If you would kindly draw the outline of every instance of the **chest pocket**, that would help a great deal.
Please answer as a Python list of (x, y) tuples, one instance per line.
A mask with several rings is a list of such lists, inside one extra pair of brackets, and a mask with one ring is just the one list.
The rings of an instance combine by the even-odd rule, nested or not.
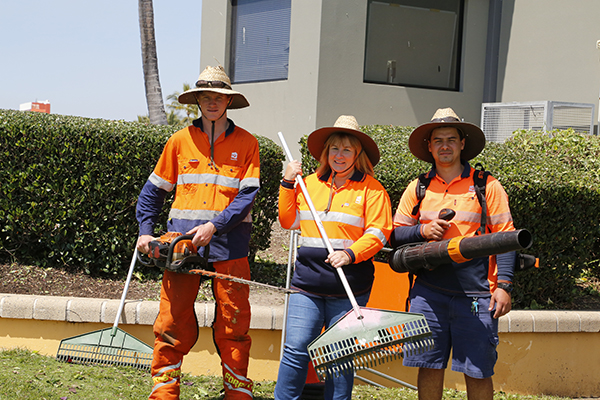
[(219, 174), (220, 176), (218, 180), (219, 183), (218, 188), (219, 193), (228, 197), (231, 198), (235, 197), (239, 191), (240, 185), (240, 179), (241, 181), (243, 171), (242, 167), (235, 165), (230, 165), (224, 164), (220, 169)]
[(199, 160), (195, 159), (187, 159), (183, 160), (179, 160), (178, 169), (179, 167), (178, 176), (177, 193), (183, 195), (187, 195), (196, 193), (198, 189), (197, 175), (199, 174)]

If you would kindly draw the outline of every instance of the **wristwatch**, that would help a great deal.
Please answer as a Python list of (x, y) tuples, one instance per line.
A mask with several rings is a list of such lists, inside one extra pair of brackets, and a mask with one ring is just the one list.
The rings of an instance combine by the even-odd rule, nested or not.
[(513, 286), (512, 283), (504, 282), (498, 282), (497, 285), (497, 287), (504, 290), (505, 291), (510, 294), (513, 290)]

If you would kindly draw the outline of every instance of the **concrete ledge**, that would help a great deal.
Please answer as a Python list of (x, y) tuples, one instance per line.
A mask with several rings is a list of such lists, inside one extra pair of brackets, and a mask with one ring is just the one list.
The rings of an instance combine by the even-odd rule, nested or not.
[[(53, 321), (113, 323), (120, 301), (103, 299), (4, 294), (0, 294), (0, 318), (47, 320)], [(555, 311), (533, 310), (514, 310), (499, 320), (499, 333), (546, 333), (600, 332), (600, 311)], [(135, 325), (152, 325), (158, 313), (159, 301), (127, 300), (119, 323)], [(252, 305), (251, 329), (282, 330), (284, 305), (272, 306), (264, 306)], [(200, 327), (210, 327), (214, 318), (215, 306), (213, 302), (194, 304)]]
[[(63, 321), (79, 323), (102, 323), (113, 324), (121, 300), (86, 298), (76, 298), (45, 296), (5, 294), (0, 293), (0, 318), (26, 319), (56, 321)], [(119, 323), (131, 325), (152, 325), (158, 315), (159, 301), (126, 300)], [(262, 306), (252, 305), (251, 329), (274, 330), (281, 330), (283, 325), (283, 306)], [(214, 319), (215, 307), (214, 302), (195, 303), (199, 327), (210, 327)]]
[(499, 323), (499, 332), (524, 333), (553, 333), (560, 332), (564, 333), (583, 332), (600, 332), (600, 311), (556, 311), (534, 310), (515, 310), (500, 318)]

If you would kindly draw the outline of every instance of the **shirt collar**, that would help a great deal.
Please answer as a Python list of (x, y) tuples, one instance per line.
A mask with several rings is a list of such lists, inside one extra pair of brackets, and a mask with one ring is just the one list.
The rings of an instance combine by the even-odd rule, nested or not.
[[(461, 159), (461, 163), (464, 167), (463, 171), (461, 175), (461, 179), (467, 178), (470, 176), (471, 172), (471, 168), (469, 163), (468, 162)], [(427, 178), (432, 178), (436, 176), (437, 174), (435, 167), (435, 166), (427, 173)]]
[[(349, 180), (359, 182), (363, 180), (365, 175), (364, 173), (359, 171), (356, 168), (354, 172), (349, 178)], [(331, 170), (330, 170), (324, 174), (323, 175), (318, 177), (320, 181), (326, 182), (328, 181), (331, 175)]]
[[(231, 119), (227, 118), (228, 123), (229, 121), (229, 126), (225, 132), (225, 136), (227, 136), (232, 133), (235, 128), (235, 124), (234, 123)], [(202, 131), (206, 133), (206, 132), (203, 128), (202, 118), (201, 117), (193, 121), (192, 125), (202, 130)]]

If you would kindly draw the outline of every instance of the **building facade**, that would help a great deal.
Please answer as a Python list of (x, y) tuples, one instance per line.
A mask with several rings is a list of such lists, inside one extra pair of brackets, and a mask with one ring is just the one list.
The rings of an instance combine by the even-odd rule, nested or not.
[(361, 125), (372, 124), (414, 126), (429, 120), (438, 107), (452, 107), (465, 120), (479, 124), (482, 103), (499, 102), (556, 101), (598, 104), (600, 84), (600, 49), (595, 45), (600, 38), (600, 25), (595, 21), (600, 13), (600, 2), (594, 0), (405, 0), (202, 0), (201, 68), (220, 62), (232, 78), (234, 87), (246, 95), (252, 107), (231, 113), (235, 122), (254, 133), (277, 140), (277, 132), (282, 131), (296, 156), (298, 139), (317, 128), (332, 125), (340, 114), (353, 114)]

